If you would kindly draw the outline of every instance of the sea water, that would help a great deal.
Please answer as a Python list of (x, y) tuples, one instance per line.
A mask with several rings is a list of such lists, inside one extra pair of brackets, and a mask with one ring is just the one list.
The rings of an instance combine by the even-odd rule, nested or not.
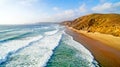
[(65, 27), (58, 24), (48, 23), (40, 23), (42, 24), (24, 25), (1, 25), (0, 28), (0, 67), (99, 67), (97, 62), (95, 60), (93, 56), (89, 50), (88, 50), (79, 43), (74, 40), (73, 39), (71, 36), (65, 33)]

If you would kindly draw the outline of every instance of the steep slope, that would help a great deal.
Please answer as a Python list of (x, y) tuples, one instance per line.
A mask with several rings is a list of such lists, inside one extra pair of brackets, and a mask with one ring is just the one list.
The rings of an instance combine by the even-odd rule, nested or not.
[(78, 30), (85, 30), (89, 32), (98, 32), (106, 34), (110, 34), (116, 36), (120, 36), (120, 14), (92, 14), (84, 16), (83, 16), (74, 20), (69, 26), (70, 26)]

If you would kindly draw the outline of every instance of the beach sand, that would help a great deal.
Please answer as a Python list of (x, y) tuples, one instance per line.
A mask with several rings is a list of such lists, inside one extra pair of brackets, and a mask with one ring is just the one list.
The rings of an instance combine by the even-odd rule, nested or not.
[(110, 35), (98, 33), (88, 33), (85, 31), (79, 31), (75, 29), (68, 27), (66, 31), (66, 32), (72, 36), (73, 36), (74, 40), (78, 41), (79, 42), (89, 50), (90, 50), (93, 55), (101, 67), (120, 67), (120, 37), (117, 37)]

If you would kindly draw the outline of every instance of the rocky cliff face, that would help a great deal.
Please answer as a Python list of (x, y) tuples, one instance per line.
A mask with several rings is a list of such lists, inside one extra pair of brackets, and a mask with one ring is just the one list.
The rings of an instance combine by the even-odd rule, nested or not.
[(71, 22), (69, 26), (70, 26), (78, 30), (85, 30), (89, 32), (98, 32), (106, 34), (110, 34), (116, 36), (120, 36), (120, 14), (91, 14), (89, 15), (83, 16), (79, 18), (75, 19), (72, 23)]

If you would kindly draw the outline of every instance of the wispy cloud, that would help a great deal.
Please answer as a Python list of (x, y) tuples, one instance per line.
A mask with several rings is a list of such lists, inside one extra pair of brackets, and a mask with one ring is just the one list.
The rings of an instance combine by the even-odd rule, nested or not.
[(79, 8), (78, 10), (81, 12), (86, 12), (87, 11), (86, 8), (86, 4), (82, 4)]
[[(20, 3), (22, 5), (30, 6), (39, 1), (40, 0), (18, 0), (18, 3)], [(16, 1), (17, 1), (17, 0), (16, 0)]]
[(54, 12), (55, 11), (59, 11), (61, 9), (57, 7), (53, 7)]
[[(61, 12), (54, 15), (54, 20), (56, 21), (60, 21), (73, 19), (73, 18), (75, 15), (75, 11), (71, 9), (67, 10)], [(56, 16), (58, 19), (55, 20)]]
[[(35, 22), (58, 22), (67, 20), (71, 20), (83, 15), (90, 13), (99, 12), (103, 13), (106, 12), (113, 12), (120, 13), (120, 1), (118, 0), (114, 1), (114, 2), (111, 0), (108, 3), (108, 0), (88, 0), (90, 1), (83, 0), (79, 1), (79, 0), (72, 1), (74, 0), (66, 0), (66, 2), (64, 2), (60, 0), (54, 0), (56, 1), (52, 0), (48, 1), (49, 0), (0, 0), (0, 24), (23, 24)], [(67, 2), (69, 3), (66, 3)]]
[(49, 20), (58, 22), (59, 21), (72, 20), (80, 16), (81, 15), (85, 14), (87, 12), (86, 5), (87, 4), (83, 4), (78, 7), (79, 8), (73, 9), (62, 10), (58, 7), (56, 7), (52, 8), (56, 11), (60, 11), (59, 12), (55, 14), (51, 17), (49, 17)]
[(110, 12), (108, 11), (113, 12), (118, 12), (120, 9), (120, 2), (116, 2), (118, 3), (106, 3), (100, 4), (92, 8), (93, 11), (97, 11), (100, 12), (105, 11)]
[(103, 3), (105, 4), (101, 4), (96, 6), (91, 9), (94, 11), (101, 11), (106, 10), (111, 8), (112, 4), (113, 3)]

